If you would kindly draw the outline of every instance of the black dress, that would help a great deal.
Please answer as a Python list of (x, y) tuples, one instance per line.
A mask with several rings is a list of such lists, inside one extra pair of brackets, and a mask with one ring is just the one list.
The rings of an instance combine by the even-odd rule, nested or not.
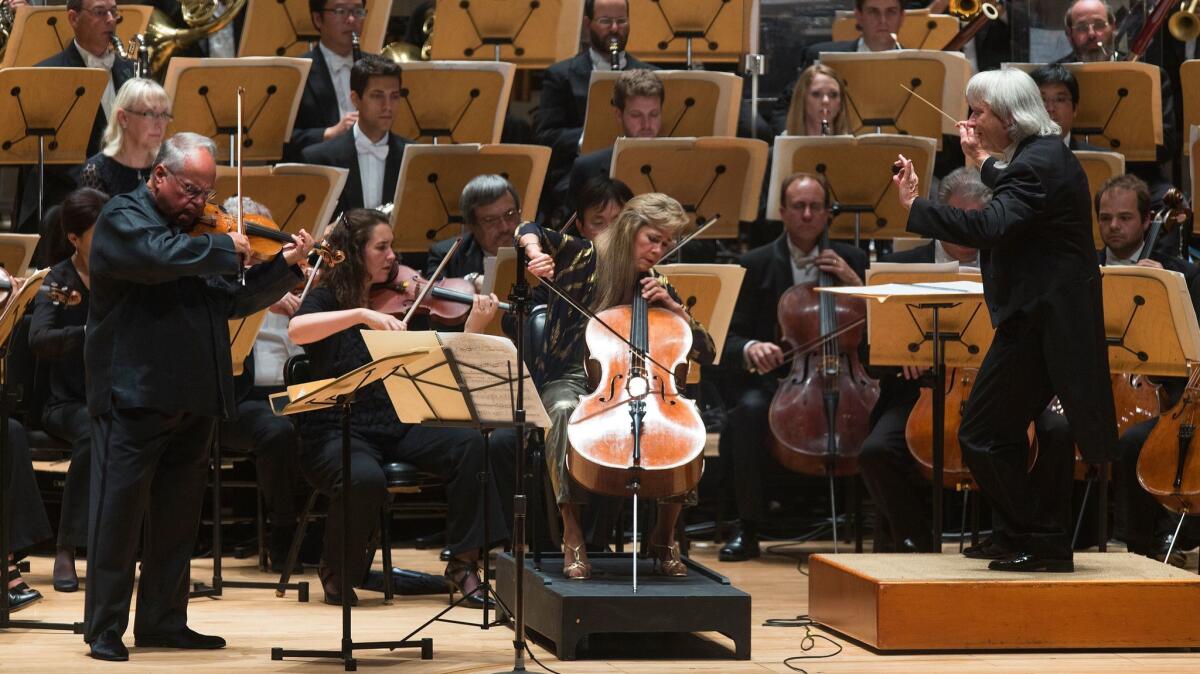
[(111, 196), (133, 191), (141, 184), (146, 183), (153, 167), (135, 168), (124, 165), (113, 158), (101, 152), (91, 156), (83, 166), (81, 178), (81, 186), (97, 189)]

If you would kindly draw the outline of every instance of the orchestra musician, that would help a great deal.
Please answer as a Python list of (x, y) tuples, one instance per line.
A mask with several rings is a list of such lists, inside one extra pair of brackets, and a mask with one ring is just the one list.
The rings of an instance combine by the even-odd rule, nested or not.
[(25, 582), (17, 565), (27, 551), (44, 541), (51, 539), (53, 535), (33, 469), (26, 431), (16, 419), (9, 418), (6, 449), (8, 462), (7, 473), (9, 481), (3, 487), (3, 493), (0, 497), (5, 498), (9, 552), (8, 559), (0, 561), (8, 565), (7, 599), (10, 612), (23, 610), (43, 599), (43, 595)]
[(42, 414), (42, 423), (47, 433), (71, 444), (71, 460), (63, 488), (53, 579), (55, 591), (72, 592), (79, 589), (74, 557), (77, 549), (87, 546), (92, 432), (91, 420), (87, 410), (84, 353), (84, 336), (89, 307), (89, 263), (93, 226), (110, 197), (102, 192), (84, 186), (69, 194), (61, 206), (60, 235), (64, 256), (54, 264), (45, 281), (80, 293), (80, 303), (73, 305), (39, 299), (35, 304), (29, 335), (30, 349), (49, 370), (49, 392)]
[(81, 184), (111, 195), (130, 192), (146, 182), (168, 126), (172, 119), (170, 101), (164, 89), (154, 80), (135, 78), (126, 81), (117, 93), (114, 105), (114, 114), (109, 118), (104, 135), (104, 148), (87, 159), (82, 171)]
[[(797, 81), (795, 90), (801, 93), (803, 103), (798, 105), (790, 99), (778, 107), (779, 114), (771, 122), (776, 135), (798, 135), (809, 136), (850, 134), (846, 113), (842, 107), (843, 83), (836, 71), (826, 65), (815, 63), (802, 71)], [(794, 106), (798, 112), (795, 128), (790, 129), (789, 117)]]
[(184, 131), (164, 141), (147, 184), (132, 192), (115, 197), (104, 207), (94, 228), (89, 265), (91, 297), (84, 344), (88, 409), (92, 417), (92, 476), (85, 615), (91, 657), (103, 660), (128, 660), (122, 637), (128, 624), (139, 538), (142, 562), (134, 633), (136, 645), (191, 649), (223, 648), (223, 638), (196, 633), (187, 626), (189, 564), (198, 528), (216, 419), (232, 414), (234, 401), (227, 320), (266, 308), (302, 279), (296, 264), (312, 250), (312, 237), (302, 231), (270, 261), (245, 270), (244, 285), (226, 277), (237, 274), (251, 255), (250, 239), (236, 231), (189, 236), (216, 184), (215, 143), (206, 137)]
[[(444, 574), (451, 587), (466, 596), (464, 605), (480, 609), (491, 600), (484, 595), (478, 575), (481, 548), (489, 548), (509, 537), (501, 499), (511, 500), (513, 480), (500, 480), (498, 475), (512, 475), (517, 435), (506, 428), (490, 433), (490, 458), (493, 464), (486, 487), (489, 540), (484, 540), (484, 508), (479, 479), (484, 467), (484, 438), (478, 430), (407, 424), (399, 420), (381, 381), (357, 391), (351, 411), (351, 473), (348, 491), (342, 471), (342, 436), (340, 414), (334, 409), (314, 411), (300, 416), (301, 443), (300, 466), (311, 485), (330, 497), (329, 522), (342, 522), (342, 508), (350, 508), (350, 531), (331, 524), (326, 529), (320, 573), (326, 603), (340, 605), (343, 573), (358, 587), (367, 587), (367, 541), (380, 522), (379, 512), (388, 498), (383, 464), (392, 461), (410, 462), (445, 479), (448, 505), (447, 546), (452, 555)], [(352, 209), (329, 233), (330, 244), (347, 255), (345, 261), (324, 271), (321, 284), (310, 292), (289, 324), (289, 336), (309, 354), (315, 378), (337, 377), (373, 361), (360, 330), (407, 330), (401, 319), (368, 307), (370, 286), (390, 280), (397, 257), (392, 249), (392, 229), (385, 215), (375, 210)], [(464, 330), (480, 332), (493, 317), (499, 304), (495, 295), (477, 296)], [(342, 543), (348, 537), (351, 552), (346, 568), (340, 568)], [(353, 593), (345, 599), (353, 605), (358, 599)]]
[(764, 520), (766, 499), (764, 480), (770, 437), (766, 418), (777, 383), (778, 374), (764, 374), (783, 364), (783, 349), (775, 341), (778, 337), (777, 305), (781, 296), (796, 283), (816, 283), (822, 271), (834, 276), (841, 285), (861, 286), (867, 265), (867, 254), (851, 245), (833, 241), (828, 249), (820, 250), (819, 241), (830, 221), (831, 193), (822, 176), (800, 172), (786, 178), (782, 184), (780, 210), (785, 231), (774, 241), (745, 253), (739, 261), (746, 271), (724, 347), (722, 362), (739, 373), (738, 389), (721, 433), (721, 452), (730, 464), (740, 526), (719, 552), (721, 561), (741, 561), (759, 556), (758, 529)]
[[(640, 292), (650, 305), (665, 308), (687, 320), (694, 337), (689, 359), (702, 363), (711, 362), (714, 354), (713, 340), (702, 326), (692, 319), (664, 278), (650, 273), (691, 221), (677, 201), (665, 195), (650, 192), (630, 199), (614, 223), (593, 242), (530, 223), (520, 226), (517, 242), (528, 258), (528, 270), (536, 276), (552, 279), (578, 302), (596, 311), (630, 303), (632, 292)], [(568, 423), (580, 397), (591, 390), (584, 369), (584, 332), (589, 320), (556, 294), (550, 295), (543, 348), (537, 366), (542, 398), (552, 423), (546, 435), (546, 458), (551, 480), (563, 522), (563, 576), (581, 581), (591, 576), (580, 519), (580, 505), (587, 500), (567, 470), (569, 448)], [(684, 576), (688, 571), (679, 556), (679, 546), (675, 539), (675, 525), (689, 493), (660, 500), (655, 525), (644, 541), (658, 573), (670, 576)]]
[(350, 131), (359, 116), (352, 102), (350, 78), (354, 57), (354, 34), (361, 34), (366, 13), (364, 0), (309, 0), (308, 4), (313, 24), (319, 34), (318, 44), (300, 57), (313, 60), (305, 84), (290, 140), (285, 147), (284, 161), (300, 161), (302, 149), (334, 138)]
[(1038, 68), (1029, 74), (1038, 86), (1048, 116), (1060, 127), (1060, 134), (1070, 150), (1099, 151), (1106, 151), (1106, 149), (1087, 142), (1072, 133), (1075, 118), (1080, 98), (1078, 82), (1067, 68), (1057, 63)]
[[(478, 292), (482, 289), (485, 258), (496, 256), (500, 247), (508, 244), (521, 216), (521, 199), (516, 189), (505, 177), (495, 174), (484, 174), (475, 177), (465, 185), (458, 201), (466, 230), (461, 244), (443, 271), (446, 278), (464, 278), (475, 283)], [(431, 246), (426, 262), (426, 275), (431, 276), (450, 251), (455, 240), (447, 239)]]
[[(1047, 507), (1027, 472), (1028, 449), (1027, 428), (1057, 394), (1084, 459), (1098, 464), (1115, 458), (1116, 441), (1114, 407), (1108, 367), (1099, 272), (1094, 258), (1087, 179), (1078, 161), (1061, 140), (1058, 127), (1047, 115), (1035, 82), (1019, 69), (981, 72), (970, 79), (965, 93), (972, 115), (958, 124), (963, 152), (993, 192), (993, 198), (981, 211), (965, 211), (919, 198), (914, 164), (901, 154), (894, 179), (902, 206), (908, 211), (908, 231), (980, 249), (986, 302), (996, 331), (964, 411), (959, 437), (966, 463), (982, 493), (1007, 524), (1013, 546), (1008, 557), (991, 561), (990, 570), (1073, 572), (1070, 530)], [(1070, 491), (1070, 473), (1056, 491)]]

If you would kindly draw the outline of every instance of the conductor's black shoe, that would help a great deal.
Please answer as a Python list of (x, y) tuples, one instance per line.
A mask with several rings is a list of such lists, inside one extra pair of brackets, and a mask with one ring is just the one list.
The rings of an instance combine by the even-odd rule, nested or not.
[(135, 635), (135, 647), (152, 647), (206, 650), (225, 648), (226, 640), (218, 636), (200, 634), (186, 627), (177, 632), (164, 634)]
[(19, 611), (32, 605), (43, 599), (42, 594), (37, 590), (31, 587), (24, 582), (22, 582), (8, 590), (8, 603), (10, 612), (14, 612)]
[[(416, 595), (439, 594), (447, 592), (448, 584), (445, 577), (393, 567), (392, 574), (393, 592), (398, 595)], [(384, 575), (382, 571), (371, 570), (367, 575), (363, 583), (359, 587), (366, 590), (384, 593)]]
[(117, 632), (107, 630), (99, 635), (90, 645), (90, 656), (95, 659), (107, 661), (128, 661), (129, 653)]
[(980, 544), (966, 547), (962, 553), (965, 557), (973, 559), (1000, 560), (1010, 556), (1014, 553), (997, 544), (990, 537), (983, 540)]
[[(324, 603), (331, 605), (340, 606), (342, 603), (341, 586), (341, 578), (330, 569), (322, 567), (318, 569), (318, 574), (321, 581), (324, 595)], [(351, 587), (347, 600), (348, 606), (357, 606), (358, 599), (356, 594)]]
[(1008, 558), (994, 560), (988, 565), (989, 570), (1016, 572), (1048, 572), (1069, 573), (1074, 571), (1073, 561), (1071, 557), (1053, 557), (1032, 553), (1018, 553)]
[(761, 556), (759, 543), (755, 534), (747, 529), (739, 529), (733, 537), (719, 550), (719, 560), (729, 562), (743, 561)]

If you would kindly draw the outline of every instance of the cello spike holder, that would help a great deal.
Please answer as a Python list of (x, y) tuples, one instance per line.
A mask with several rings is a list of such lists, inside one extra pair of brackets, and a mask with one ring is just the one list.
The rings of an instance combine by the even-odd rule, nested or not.
[(1162, 561), (1165, 564), (1170, 564), (1171, 555), (1173, 552), (1182, 526), (1189, 513), (1186, 507), (1182, 509), (1182, 510), (1167, 550)]

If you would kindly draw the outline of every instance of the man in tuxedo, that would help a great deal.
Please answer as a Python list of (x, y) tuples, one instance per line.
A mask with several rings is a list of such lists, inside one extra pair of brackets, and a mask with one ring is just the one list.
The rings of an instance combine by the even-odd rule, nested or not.
[(309, 0), (309, 8), (313, 23), (319, 34), (318, 45), (301, 56), (313, 60), (305, 85), (290, 141), (285, 147), (284, 161), (300, 161), (303, 149), (348, 132), (357, 120), (358, 114), (350, 97), (351, 92), (350, 77), (354, 59), (353, 36), (362, 32), (366, 11), (363, 0)]
[[(90, 157), (100, 151), (104, 132), (115, 101), (116, 93), (125, 82), (134, 76), (135, 65), (132, 61), (120, 58), (113, 49), (112, 40), (122, 13), (114, 0), (70, 0), (66, 3), (68, 20), (75, 33), (75, 39), (60, 52), (38, 63), (36, 67), (59, 67), (96, 68), (108, 71), (110, 75), (93, 122), (86, 155)], [(21, 195), (15, 220), (19, 232), (37, 233), (38, 190), (36, 166), (22, 172), (18, 191)], [(57, 204), (77, 185), (77, 166), (47, 166), (45, 172), (44, 209)]]
[(1051, 64), (1037, 69), (1031, 73), (1031, 77), (1038, 86), (1041, 97), (1047, 113), (1053, 121), (1059, 125), (1064, 141), (1070, 150), (1099, 151), (1110, 151), (1082, 140), (1071, 134), (1080, 97), (1078, 83), (1073, 74), (1061, 64)]
[[(495, 257), (501, 246), (512, 245), (514, 233), (521, 218), (521, 201), (516, 189), (503, 175), (485, 174), (473, 178), (464, 188), (459, 200), (460, 208), (466, 231), (462, 244), (448, 263), (443, 275), (448, 278), (457, 277), (475, 282), (477, 292), (482, 290), (485, 257)], [(432, 245), (426, 263), (426, 278), (433, 274), (453, 245), (453, 238)]]
[(817, 245), (830, 220), (831, 195), (827, 184), (819, 174), (796, 173), (785, 179), (781, 191), (781, 216), (785, 232), (773, 242), (747, 252), (739, 261), (746, 270), (722, 356), (722, 367), (729, 368), (739, 390), (721, 433), (720, 446), (723, 464), (731, 466), (740, 525), (736, 533), (719, 552), (721, 561), (740, 561), (759, 556), (758, 528), (765, 516), (764, 470), (768, 457), (769, 436), (767, 415), (779, 375), (774, 370), (783, 365), (783, 351), (777, 343), (777, 306), (781, 295), (796, 283), (816, 283), (822, 271), (831, 275), (842, 285), (861, 285), (867, 265), (867, 254), (854, 246), (834, 241), (823, 251)]
[(583, 30), (589, 46), (574, 57), (551, 66), (545, 71), (539, 105), (534, 112), (535, 142), (553, 148), (546, 183), (552, 190), (568, 171), (577, 155), (587, 109), (588, 92), (592, 70), (612, 70), (611, 43), (617, 44), (618, 70), (641, 69), (655, 69), (625, 51), (630, 29), (627, 0), (584, 0)]
[(367, 54), (355, 63), (350, 74), (350, 98), (357, 115), (350, 131), (303, 150), (302, 158), (307, 163), (344, 168), (350, 171), (338, 204), (338, 211), (343, 212), (356, 208), (376, 208), (393, 200), (404, 150), (409, 141), (390, 132), (395, 111), (399, 104), (402, 74), (399, 64), (379, 56)]

